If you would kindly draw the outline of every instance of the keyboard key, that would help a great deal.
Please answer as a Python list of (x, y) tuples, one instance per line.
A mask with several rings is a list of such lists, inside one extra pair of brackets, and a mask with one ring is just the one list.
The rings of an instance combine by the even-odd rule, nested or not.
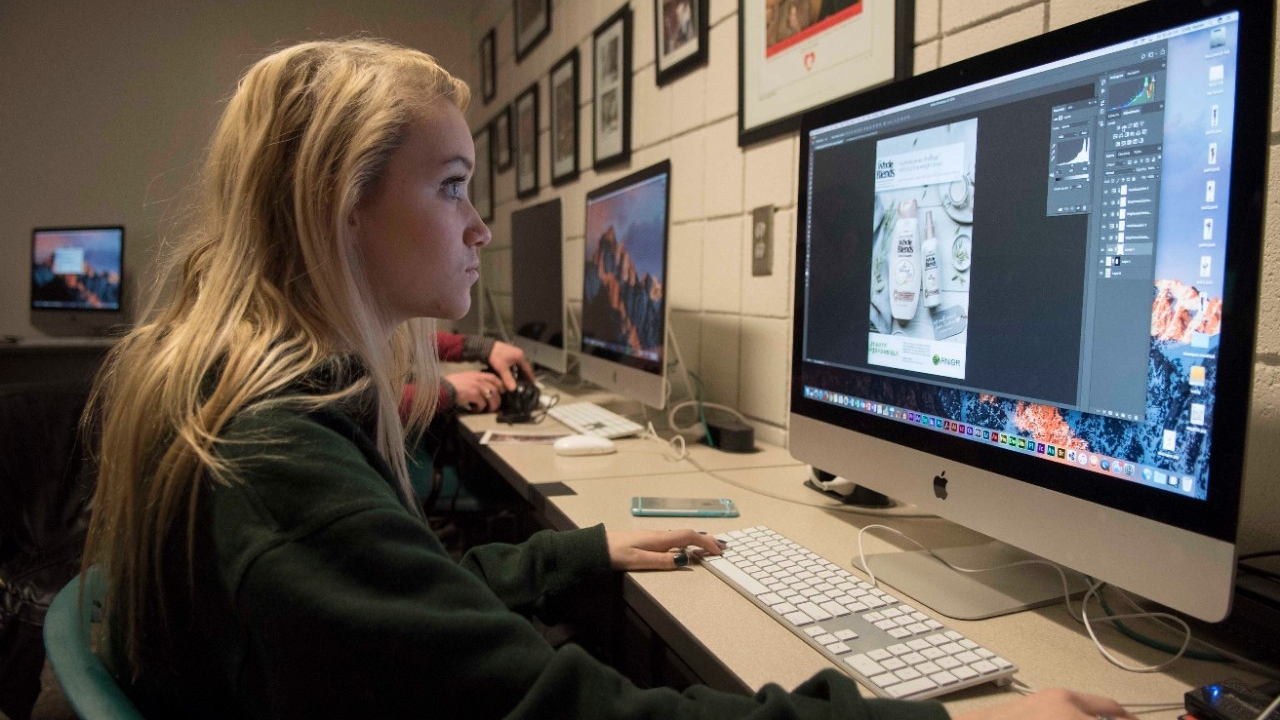
[(726, 559), (714, 558), (703, 558), (703, 563), (715, 567), (727, 576), (730, 580), (743, 588), (752, 595), (759, 595), (767, 593), (768, 589), (753, 578), (740, 570)]
[(929, 690), (935, 689), (939, 686), (927, 677), (921, 677), (886, 688), (890, 697), (897, 699), (919, 694)]
[(870, 658), (865, 654), (861, 654), (846, 658), (844, 662), (864, 676), (870, 678), (886, 672), (886, 669), (880, 664)]
[(784, 616), (787, 621), (797, 626), (802, 626), (814, 622), (813, 618), (800, 611), (794, 612)]

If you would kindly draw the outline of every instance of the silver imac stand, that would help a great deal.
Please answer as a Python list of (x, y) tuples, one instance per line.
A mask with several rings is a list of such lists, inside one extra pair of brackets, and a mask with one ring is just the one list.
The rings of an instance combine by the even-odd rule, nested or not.
[[(489, 309), (489, 313), (486, 313), (484, 317), (492, 315), (496, 332), (496, 337), (502, 341), (508, 343), (512, 342), (511, 336), (508, 332), (503, 319), (501, 311), (494, 295), (488, 287), (484, 287), (483, 294)], [(486, 329), (482, 325), (482, 331)]]

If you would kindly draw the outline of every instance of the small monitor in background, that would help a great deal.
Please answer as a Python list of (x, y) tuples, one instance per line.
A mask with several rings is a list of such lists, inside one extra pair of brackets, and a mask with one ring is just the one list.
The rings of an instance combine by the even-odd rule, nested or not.
[(564, 339), (563, 244), (561, 200), (558, 198), (516, 211), (512, 213), (512, 315), (514, 344), (521, 348), (532, 363), (563, 375), (567, 369), (567, 358)]
[(123, 323), (124, 228), (120, 226), (98, 226), (66, 228), (36, 228), (32, 234), (31, 257), (30, 321), (32, 326), (51, 335), (105, 335), (112, 327)]
[(665, 160), (586, 194), (582, 323), (580, 371), (583, 378), (607, 390), (656, 408), (665, 406), (666, 277), (671, 163)]

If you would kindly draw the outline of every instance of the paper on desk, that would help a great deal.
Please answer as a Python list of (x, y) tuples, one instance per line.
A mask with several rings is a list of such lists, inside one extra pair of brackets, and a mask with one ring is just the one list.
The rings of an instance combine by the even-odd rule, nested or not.
[(551, 433), (541, 432), (525, 432), (505, 430), (486, 430), (480, 440), (480, 445), (501, 444), (553, 444), (559, 438), (572, 434), (567, 432), (555, 432)]

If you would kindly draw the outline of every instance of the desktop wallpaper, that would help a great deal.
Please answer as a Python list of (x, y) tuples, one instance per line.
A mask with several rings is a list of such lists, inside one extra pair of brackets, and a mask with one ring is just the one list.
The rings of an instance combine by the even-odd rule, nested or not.
[(586, 221), (583, 313), (582, 318), (584, 342), (616, 353), (652, 363), (661, 363), (665, 329), (664, 322), (665, 293), (664, 286), (666, 224), (667, 178), (662, 176), (588, 204)]
[(104, 230), (50, 231), (37, 234), (33, 243), (32, 287), (31, 301), (34, 308), (56, 308), (118, 310), (120, 306), (120, 291), (122, 260), (122, 242), (119, 230)]

